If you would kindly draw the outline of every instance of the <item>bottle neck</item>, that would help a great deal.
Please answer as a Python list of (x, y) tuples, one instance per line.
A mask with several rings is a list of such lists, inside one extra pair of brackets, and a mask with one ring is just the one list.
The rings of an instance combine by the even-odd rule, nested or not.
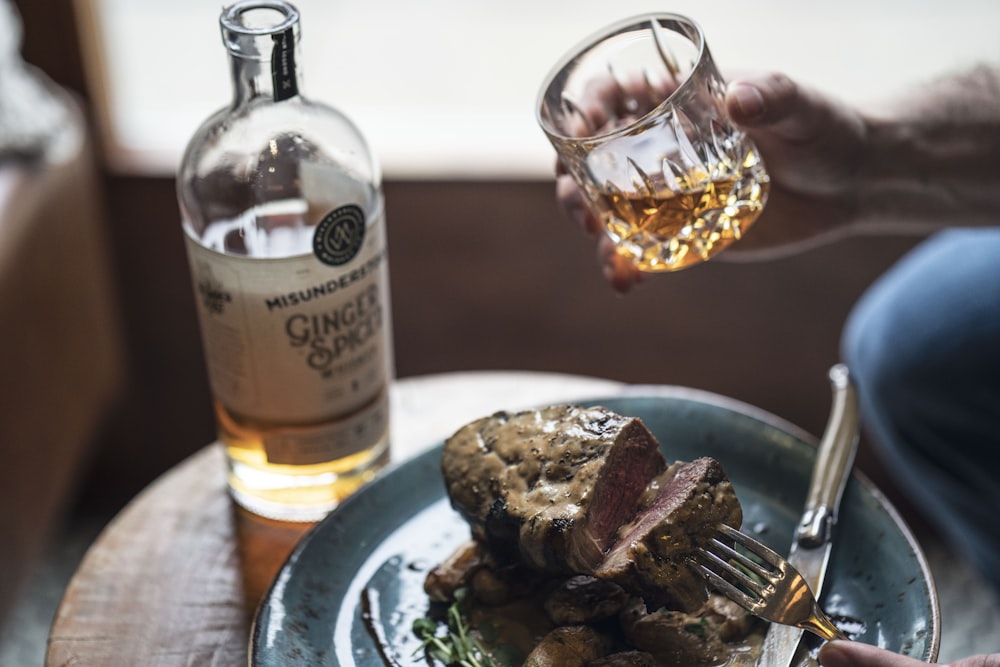
[(235, 95), (234, 105), (239, 106), (258, 99), (278, 102), (298, 96), (301, 79), (298, 63), (299, 26), (297, 9), (282, 0), (243, 0), (225, 9), (220, 20), (224, 42), (229, 52)]

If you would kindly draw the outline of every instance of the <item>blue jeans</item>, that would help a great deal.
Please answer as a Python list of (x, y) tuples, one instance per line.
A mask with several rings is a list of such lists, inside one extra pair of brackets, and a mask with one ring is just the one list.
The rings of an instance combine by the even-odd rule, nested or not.
[(842, 352), (857, 385), (864, 427), (901, 489), (945, 537), (1000, 591), (1000, 227), (942, 231), (921, 244), (872, 285), (850, 314), (843, 337)]

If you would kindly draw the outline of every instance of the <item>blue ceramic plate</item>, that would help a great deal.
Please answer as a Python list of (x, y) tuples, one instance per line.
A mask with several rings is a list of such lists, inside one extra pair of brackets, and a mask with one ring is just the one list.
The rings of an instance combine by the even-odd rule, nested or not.
[[(292, 552), (257, 611), (250, 643), (251, 664), (260, 667), (329, 666), (378, 667), (421, 664), (410, 629), (413, 619), (424, 616), (428, 605), (421, 586), (427, 568), (444, 558), (470, 534), (467, 527), (447, 502), (439, 469), (440, 445), (383, 473), (315, 527)], [(815, 453), (815, 439), (774, 416), (739, 402), (703, 392), (671, 387), (637, 387), (625, 396), (588, 401), (643, 420), (660, 441), (667, 459), (687, 460), (706, 455), (718, 458), (730, 477), (744, 508), (744, 529), (784, 554), (801, 511)], [(829, 614), (858, 620), (859, 639), (929, 662), (937, 658), (940, 630), (937, 598), (926, 560), (905, 524), (881, 493), (865, 477), (855, 474), (846, 488), (823, 604)]]

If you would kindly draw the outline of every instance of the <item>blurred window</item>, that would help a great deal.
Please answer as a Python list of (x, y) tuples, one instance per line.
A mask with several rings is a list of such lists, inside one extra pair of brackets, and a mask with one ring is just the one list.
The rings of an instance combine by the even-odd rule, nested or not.
[[(646, 11), (667, 10), (687, 14), (703, 24), (714, 57), (723, 71), (777, 69), (858, 102), (876, 100), (936, 74), (986, 58), (1000, 59), (996, 30), (1000, 23), (1000, 4), (993, 0), (953, 0), (945, 5), (927, 0), (842, 0), (825, 4), (792, 0), (719, 0), (708, 4), (691, 0), (421, 0), (297, 0), (302, 15), (304, 92), (344, 110), (361, 126), (381, 159), (387, 178), (550, 178), (554, 154), (535, 123), (534, 106), (538, 87), (551, 66), (564, 51), (606, 23)], [(202, 120), (229, 100), (228, 67), (217, 24), (221, 3), (202, 0), (75, 0), (90, 85), (94, 92), (106, 155), (111, 169), (126, 173), (172, 174), (188, 137)]]

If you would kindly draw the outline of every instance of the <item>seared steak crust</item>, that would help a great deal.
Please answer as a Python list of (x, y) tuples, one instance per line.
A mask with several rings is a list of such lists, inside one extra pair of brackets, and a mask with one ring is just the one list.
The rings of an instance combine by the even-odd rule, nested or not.
[(470, 524), (475, 538), (485, 543), (502, 560), (520, 559), (545, 572), (588, 573), (598, 566), (621, 524), (630, 520), (649, 480), (665, 468), (665, 461), (653, 436), (638, 419), (625, 417), (605, 409), (562, 405), (513, 413), (501, 412), (466, 425), (445, 442), (441, 467), (452, 504)]
[(471, 525), (473, 537), (488, 548), (500, 563), (522, 563), (542, 572), (591, 575), (616, 583), (631, 594), (643, 597), (650, 609), (662, 606), (683, 611), (697, 610), (709, 598), (705, 581), (688, 566), (687, 560), (698, 545), (711, 538), (718, 523), (740, 528), (743, 512), (721, 464), (709, 457), (667, 466), (656, 439), (639, 419), (622, 416), (604, 408), (563, 405), (515, 413), (501, 412), (466, 425), (445, 443), (441, 465), (451, 503)]

